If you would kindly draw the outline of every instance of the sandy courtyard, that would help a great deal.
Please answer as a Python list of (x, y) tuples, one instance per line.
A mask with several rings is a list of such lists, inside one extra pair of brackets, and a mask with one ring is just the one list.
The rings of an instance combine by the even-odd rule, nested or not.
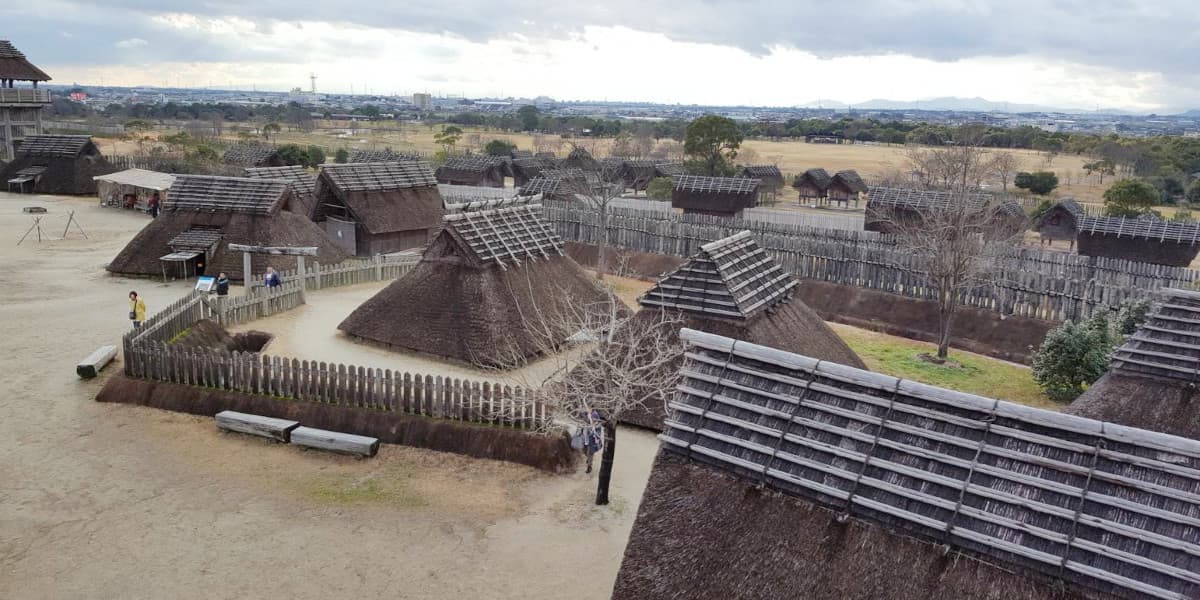
[[(144, 408), (94, 403), (101, 380), (83, 382), (74, 375), (74, 363), (101, 344), (116, 343), (128, 327), (126, 293), (136, 288), (153, 312), (183, 294), (187, 286), (108, 276), (103, 267), (143, 224), (146, 216), (96, 206), (94, 200), (0, 195), (0, 324), (10, 347), (1, 360), (7, 374), (0, 400), (0, 598), (335, 598), (355, 596), (401, 598), (608, 598), (657, 443), (649, 433), (621, 430), (611, 506), (598, 509), (590, 504), (595, 479), (581, 473), (554, 478), (525, 467), (387, 445), (376, 459), (357, 461), (215, 432), (211, 420)], [(66, 240), (15, 243), (33, 222), (22, 206), (46, 206), (45, 233), (58, 238), (72, 209), (89, 238), (72, 231)], [(370, 287), (346, 289), (346, 303)], [(337, 351), (318, 343), (319, 352)], [(267, 320), (251, 325), (267, 330)]]

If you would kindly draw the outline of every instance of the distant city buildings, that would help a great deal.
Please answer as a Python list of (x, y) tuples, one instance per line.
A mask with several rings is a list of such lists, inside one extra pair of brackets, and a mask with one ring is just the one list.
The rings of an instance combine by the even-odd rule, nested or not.
[(433, 99), (431, 94), (425, 93), (414, 93), (412, 96), (412, 103), (417, 110), (426, 111), (432, 110), (433, 106)]

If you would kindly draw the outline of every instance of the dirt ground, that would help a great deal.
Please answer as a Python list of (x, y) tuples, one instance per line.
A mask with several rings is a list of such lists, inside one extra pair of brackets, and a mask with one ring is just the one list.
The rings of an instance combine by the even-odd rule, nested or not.
[[(242, 598), (246, 597), (547, 598), (608, 598), (657, 444), (648, 432), (621, 430), (610, 507), (591, 506), (595, 475), (550, 476), (519, 466), (387, 445), (375, 459), (358, 461), (216, 432), (209, 419), (144, 408), (94, 403), (103, 380), (80, 381), (72, 366), (99, 345), (116, 343), (128, 327), (126, 294), (137, 289), (152, 312), (183, 294), (188, 286), (109, 276), (102, 268), (143, 224), (146, 216), (97, 206), (94, 200), (0, 195), (0, 320), (9, 348), (1, 360), (6, 374), (0, 412), (0, 598)], [(21, 206), (47, 206), (46, 236), (58, 238), (72, 209), (89, 239), (74, 231), (65, 240), (15, 243), (33, 222)]]

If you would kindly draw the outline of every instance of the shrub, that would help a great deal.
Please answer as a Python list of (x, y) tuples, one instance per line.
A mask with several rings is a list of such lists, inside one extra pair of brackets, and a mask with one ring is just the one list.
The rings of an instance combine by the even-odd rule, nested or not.
[(485, 149), (485, 153), (492, 156), (510, 156), (512, 152), (517, 149), (516, 145), (509, 141), (498, 139), (493, 139), (486, 144)]
[(1026, 189), (1035, 194), (1042, 195), (1048, 194), (1056, 188), (1058, 184), (1058, 179), (1055, 172), (1045, 171), (1032, 172), (1021, 172), (1016, 175), (1014, 179), (1014, 185), (1019, 188)]
[(648, 184), (646, 189), (647, 195), (651, 200), (666, 201), (670, 201), (673, 189), (673, 182), (671, 178), (667, 177), (659, 177), (651, 180)]
[(1095, 323), (1096, 316), (1083, 324), (1067, 321), (1050, 331), (1032, 357), (1032, 374), (1034, 379), (1045, 392), (1050, 399), (1059, 402), (1071, 402), (1084, 391), (1084, 386), (1097, 380), (1104, 372), (1112, 346), (1106, 316), (1102, 327)]
[(1160, 198), (1159, 192), (1154, 186), (1140, 179), (1123, 179), (1113, 184), (1104, 194), (1106, 213), (1111, 216), (1135, 217), (1149, 211)]
[(344, 148), (339, 148), (335, 153), (334, 162), (340, 164), (344, 164), (349, 161), (350, 155), (348, 151)]
[(307, 157), (306, 166), (312, 167), (316, 167), (326, 162), (326, 155), (324, 149), (318, 146), (310, 145), (307, 149)]

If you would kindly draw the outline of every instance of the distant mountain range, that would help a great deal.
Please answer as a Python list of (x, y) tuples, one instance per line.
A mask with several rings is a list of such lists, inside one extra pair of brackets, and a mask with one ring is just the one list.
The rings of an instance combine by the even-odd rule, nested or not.
[(860, 103), (848, 104), (832, 100), (819, 99), (799, 105), (805, 107), (818, 107), (836, 109), (887, 110), (911, 110), (1020, 113), (1035, 112), (1074, 113), (1097, 113), (1117, 115), (1137, 114), (1129, 111), (1114, 109), (1086, 110), (1061, 108), (1048, 106), (992, 101), (982, 98), (942, 97), (916, 101), (901, 101), (882, 99), (875, 99)]

